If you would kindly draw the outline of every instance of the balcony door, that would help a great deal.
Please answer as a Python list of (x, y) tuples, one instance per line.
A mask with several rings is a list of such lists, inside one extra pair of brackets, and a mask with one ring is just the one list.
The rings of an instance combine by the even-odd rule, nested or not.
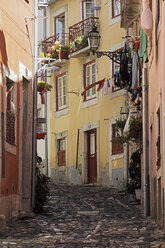
[(82, 0), (82, 19), (85, 19), (89, 17), (94, 17), (94, 10), (92, 9), (94, 5), (94, 0)]
[(62, 13), (54, 18), (54, 23), (55, 25), (54, 24), (55, 29), (54, 31), (57, 38), (57, 40), (65, 41), (65, 13), (66, 12)]

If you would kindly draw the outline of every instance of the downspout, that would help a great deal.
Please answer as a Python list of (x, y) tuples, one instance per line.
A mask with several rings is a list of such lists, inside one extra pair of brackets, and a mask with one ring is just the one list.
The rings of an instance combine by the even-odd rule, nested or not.
[[(36, 122), (37, 114), (36, 116), (37, 110), (37, 92), (36, 88), (37, 82), (37, 68), (38, 46), (37, 47), (38, 39), (38, 20), (36, 17), (34, 20), (34, 47), (33, 52), (34, 50), (33, 67), (33, 116), (32, 135), (32, 200), (31, 204), (33, 209), (35, 206), (35, 179), (36, 175), (35, 171), (36, 167), (36, 150), (37, 152), (36, 145)], [(38, 14), (38, 0), (35, 0), (34, 3), (34, 14), (37, 18)]]
[[(48, 121), (47, 114), (47, 109), (48, 105), (47, 102), (48, 98), (46, 93), (45, 95), (45, 111), (46, 125), (45, 123), (46, 127), (47, 133), (45, 140), (45, 154), (46, 170), (46, 175), (48, 176), (49, 173), (48, 168), (48, 129), (47, 131), (48, 127), (47, 122)], [(46, 39), (46, 25), (47, 27), (46, 23), (47, 21), (45, 18), (44, 23), (44, 39)], [(45, 69), (45, 81), (47, 84), (47, 72)], [(46, 7), (44, 7), (44, 16), (46, 16)]]
[[(162, 124), (163, 122), (163, 142), (164, 140), (163, 149), (163, 166), (164, 174), (163, 191), (163, 218), (164, 222), (163, 224), (165, 228), (165, 104), (164, 106), (165, 100), (165, 92), (164, 94), (165, 90), (164, 82), (165, 76), (165, 69), (164, 71), (165, 65), (165, 58), (163, 55), (162, 68), (162, 90), (163, 94), (161, 95), (163, 96), (162, 99), (163, 106), (162, 104), (163, 119)], [(165, 3), (163, 0), (162, 5), (162, 19), (163, 21), (165, 17)], [(165, 40), (165, 25), (164, 20), (162, 23), (163, 36), (163, 40)], [(165, 54), (165, 45), (163, 45), (162, 53)]]

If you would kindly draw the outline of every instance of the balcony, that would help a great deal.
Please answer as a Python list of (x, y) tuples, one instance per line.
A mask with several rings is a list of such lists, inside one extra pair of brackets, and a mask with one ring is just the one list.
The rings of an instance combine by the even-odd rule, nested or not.
[(85, 54), (89, 53), (90, 51), (88, 44), (88, 33), (93, 29), (91, 28), (97, 27), (97, 31), (99, 27), (99, 18), (97, 17), (88, 17), (82, 21), (75, 24), (69, 27), (69, 36), (70, 54), (69, 58), (76, 58), (84, 55)]
[(68, 34), (64, 33), (61, 34), (57, 34), (46, 39), (41, 42), (41, 47), (42, 51), (41, 55), (43, 59), (44, 60), (48, 62), (45, 62), (56, 66), (60, 66), (66, 64), (68, 61), (69, 50), (69, 46), (68, 41), (69, 43)]
[(122, 0), (122, 5), (121, 22), (121, 28), (129, 28), (132, 24), (135, 21), (139, 19), (141, 8), (141, 4), (142, 0)]

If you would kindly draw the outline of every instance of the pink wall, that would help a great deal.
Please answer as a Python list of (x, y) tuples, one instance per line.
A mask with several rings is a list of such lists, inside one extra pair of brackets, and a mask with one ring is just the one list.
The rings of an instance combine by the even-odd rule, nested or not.
[[(164, 87), (165, 77), (165, 47), (164, 43), (165, 39), (165, 27), (164, 23), (165, 13), (164, 2), (162, 2), (162, 10), (161, 8), (162, 16), (160, 22), (160, 26), (158, 30), (158, 50), (156, 47), (155, 33), (156, 5), (156, 1), (152, 1), (153, 8), (154, 26), (152, 37), (153, 38), (152, 43), (152, 49), (151, 53), (149, 57), (149, 125), (150, 131), (149, 140), (149, 156), (150, 176), (151, 182), (150, 180), (151, 189), (151, 214), (154, 215), (154, 211), (156, 199), (157, 197), (157, 208), (160, 207), (158, 199), (159, 195), (158, 190), (158, 179), (161, 178), (161, 193), (163, 193), (164, 183), (164, 144), (163, 146), (164, 138), (164, 97), (165, 91)], [(160, 107), (160, 122), (161, 127), (160, 131), (161, 135), (161, 166), (159, 169), (156, 164), (157, 160), (157, 147), (156, 145), (158, 134), (157, 112)], [(154, 178), (157, 176), (156, 182), (157, 188), (157, 194), (154, 195)], [(163, 194), (161, 196), (163, 203)], [(163, 210), (163, 205), (161, 207)], [(152, 132), (151, 130), (152, 125)]]

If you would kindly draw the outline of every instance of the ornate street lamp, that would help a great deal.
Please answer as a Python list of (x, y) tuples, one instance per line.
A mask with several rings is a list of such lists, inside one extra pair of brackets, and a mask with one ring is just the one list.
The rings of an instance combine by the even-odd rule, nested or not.
[(99, 47), (100, 41), (101, 36), (100, 36), (98, 31), (97, 31), (95, 27), (94, 29), (91, 29), (93, 30), (89, 32), (88, 37), (88, 42), (90, 49), (93, 53), (94, 54), (96, 54), (98, 58), (103, 57), (101, 56), (106, 56), (110, 59), (114, 61), (116, 63), (120, 64), (121, 62), (121, 58), (123, 53), (127, 53), (126, 46), (125, 47), (124, 51), (115, 52), (105, 51), (97, 51), (98, 47)]

